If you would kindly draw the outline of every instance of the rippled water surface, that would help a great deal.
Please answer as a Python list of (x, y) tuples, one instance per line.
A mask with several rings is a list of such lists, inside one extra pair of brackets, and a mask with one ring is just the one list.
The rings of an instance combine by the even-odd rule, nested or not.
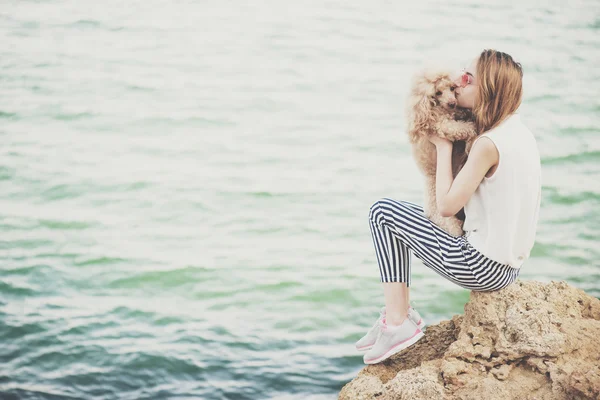
[[(600, 69), (600, 9), (596, 1), (539, 3), (529, 0), (502, 5), (496, 2), (282, 2), (102, 2), (57, 0), (5, 2), (0, 11), (0, 394), (1, 399), (155, 399), (178, 398), (225, 399), (335, 399), (340, 389), (365, 365), (353, 345), (373, 323), (384, 300), (367, 219), (370, 204), (385, 196), (422, 203), (423, 181), (409, 153), (403, 111), (411, 72), (425, 61), (464, 66), (486, 47), (508, 52), (524, 65), (525, 98), (521, 108), (522, 119), (535, 134), (543, 159), (543, 196), (537, 242), (519, 277), (525, 280), (563, 280), (600, 297), (600, 185)], [(411, 299), (430, 325), (462, 311), (470, 293), (442, 278), (414, 258)]]

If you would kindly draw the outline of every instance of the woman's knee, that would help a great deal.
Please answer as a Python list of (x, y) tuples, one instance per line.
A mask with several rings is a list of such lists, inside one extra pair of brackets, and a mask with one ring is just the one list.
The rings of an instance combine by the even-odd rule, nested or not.
[(395, 225), (397, 225), (398, 219), (400, 212), (405, 206), (402, 201), (395, 200), (388, 197), (383, 197), (378, 200), (371, 205), (369, 212), (369, 220), (374, 222), (380, 225), (385, 222), (394, 223), (392, 222), (396, 221)]
[(381, 198), (372, 204), (369, 210), (369, 220), (379, 225), (385, 221), (384, 208), (386, 202), (386, 198)]

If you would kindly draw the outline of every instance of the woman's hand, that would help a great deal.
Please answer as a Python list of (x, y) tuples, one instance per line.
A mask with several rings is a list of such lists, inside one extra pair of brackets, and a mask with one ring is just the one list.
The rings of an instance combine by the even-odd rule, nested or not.
[(449, 140), (435, 135), (433, 135), (428, 138), (430, 142), (434, 144), (437, 148), (444, 146), (447, 146), (452, 147), (453, 143)]

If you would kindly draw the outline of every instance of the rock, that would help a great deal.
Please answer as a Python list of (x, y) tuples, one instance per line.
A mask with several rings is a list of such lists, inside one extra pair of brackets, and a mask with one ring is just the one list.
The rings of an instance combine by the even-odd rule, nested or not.
[(425, 328), (425, 335), (419, 342), (381, 363), (366, 366), (355, 379), (344, 386), (339, 394), (339, 400), (371, 399), (388, 400), (426, 400), (471, 400), (512, 399), (527, 400), (600, 399), (600, 300), (562, 281), (546, 283), (517, 280), (514, 284), (495, 292), (471, 292), (469, 300), (464, 308), (465, 313)]

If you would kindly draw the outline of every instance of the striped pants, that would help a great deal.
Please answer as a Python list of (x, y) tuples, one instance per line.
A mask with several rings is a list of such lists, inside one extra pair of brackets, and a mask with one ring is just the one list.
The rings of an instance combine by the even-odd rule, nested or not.
[(369, 214), (369, 223), (380, 271), (381, 282), (405, 282), (410, 288), (411, 280), (411, 251), (427, 266), (443, 277), (468, 290), (481, 291), (492, 291), (504, 288), (516, 280), (520, 270), (489, 259), (470, 245), (465, 236), (452, 236), (430, 221), (425, 215), (422, 207), (411, 202), (382, 198), (371, 206)]

